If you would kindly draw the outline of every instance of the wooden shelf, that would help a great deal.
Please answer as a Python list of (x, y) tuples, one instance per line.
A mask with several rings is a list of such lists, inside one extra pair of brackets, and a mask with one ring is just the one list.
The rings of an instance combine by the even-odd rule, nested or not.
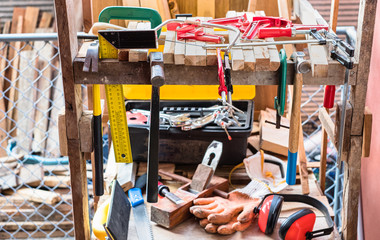
[[(116, 59), (111, 59), (99, 60), (98, 69), (97, 73), (84, 72), (82, 71), (85, 58), (76, 57), (73, 64), (75, 84), (150, 84), (150, 67), (148, 62), (134, 62), (120, 61)], [(217, 66), (193, 66), (166, 64), (164, 69), (165, 75), (165, 84), (170, 85), (218, 85)], [(278, 85), (279, 71), (257, 71), (253, 72), (245, 71), (232, 71), (232, 79), (234, 85)], [(304, 74), (304, 85), (343, 85), (344, 81), (345, 69), (342, 65), (335, 61), (330, 61), (328, 67), (328, 77), (313, 77), (311, 72)], [(294, 74), (294, 63), (288, 60), (288, 65), (287, 84), (293, 84)], [(351, 72), (349, 80), (350, 85), (356, 85), (356, 66)]]

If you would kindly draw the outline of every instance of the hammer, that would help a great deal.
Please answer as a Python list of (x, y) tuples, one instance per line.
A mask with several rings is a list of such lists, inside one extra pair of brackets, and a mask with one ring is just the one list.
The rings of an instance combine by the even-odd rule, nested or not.
[(151, 203), (157, 202), (158, 198), (158, 169), (159, 141), (159, 136), (160, 104), (160, 88), (165, 82), (164, 69), (163, 56), (162, 52), (151, 52), (150, 55), (151, 79), (152, 89), (152, 94), (150, 106), (150, 128), (149, 132), (148, 155), (148, 161), (147, 182), (146, 186), (147, 194), (147, 201)]
[(298, 149), (299, 142), (300, 120), (300, 111), (301, 99), (303, 80), (303, 74), (309, 72), (311, 68), (310, 63), (304, 59), (305, 54), (302, 52), (294, 52), (291, 57), (295, 64), (295, 73), (294, 86), (292, 107), (290, 123), (289, 136), (289, 140), (288, 159), (286, 180), (287, 184), (292, 185), (296, 184), (296, 172)]

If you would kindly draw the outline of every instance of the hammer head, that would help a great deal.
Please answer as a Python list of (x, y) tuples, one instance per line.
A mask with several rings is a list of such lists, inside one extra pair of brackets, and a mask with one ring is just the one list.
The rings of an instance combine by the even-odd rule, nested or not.
[(299, 73), (303, 74), (308, 72), (312, 69), (311, 68), (310, 62), (304, 59), (305, 55), (303, 52), (295, 52), (291, 55), (291, 59), (295, 62), (295, 69), (297, 73)]

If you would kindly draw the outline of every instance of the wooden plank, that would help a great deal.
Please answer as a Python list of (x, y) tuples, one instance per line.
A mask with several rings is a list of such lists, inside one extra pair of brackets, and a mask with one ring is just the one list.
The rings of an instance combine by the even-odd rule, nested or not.
[(51, 24), (53, 18), (53, 15), (51, 13), (47, 12), (43, 12), (41, 18), (39, 22), (38, 28), (48, 28), (52, 25)]
[[(258, 47), (254, 47), (254, 51), (256, 60), (256, 71), (269, 71), (270, 69), (270, 56), (268, 48), (268, 46), (256, 46)], [(256, 10), (255, 15), (260, 16), (265, 16), (265, 12), (263, 11), (257, 11)]]
[[(198, 66), (206, 66), (206, 57), (207, 51), (201, 46), (205, 44), (204, 43), (199, 41), (186, 41), (185, 56), (185, 65)], [(194, 20), (198, 19), (203, 20), (202, 18), (188, 18), (188, 20)]]
[(175, 45), (184, 45), (180, 43), (178, 44), (176, 44), (176, 32), (174, 31), (167, 31), (165, 44), (164, 46), (163, 55), (163, 59), (165, 64), (174, 64)]
[(323, 127), (324, 127), (326, 131), (332, 142), (335, 142), (336, 137), (335, 132), (335, 125), (332, 120), (328, 113), (327, 112), (325, 108), (320, 108), (319, 111), (319, 118)]
[(37, 189), (26, 188), (18, 189), (15, 193), (23, 197), (28, 201), (37, 203), (54, 204), (60, 201), (62, 199), (61, 198), (60, 194), (50, 191), (43, 190)]
[(86, 110), (88, 111), (83, 111), (82, 116), (79, 122), (80, 136), (80, 138), (81, 152), (90, 153), (93, 151), (93, 113), (94, 112)]
[[(350, 103), (347, 103), (346, 109), (345, 124), (343, 136), (343, 144), (341, 156), (342, 161), (346, 161), (348, 157), (350, 146), (350, 132), (352, 125), (352, 121), (351, 123), (352, 117), (352, 107)], [(336, 117), (335, 126), (335, 139), (332, 141), (336, 147), (337, 149), (339, 145), (340, 131), (341, 120), (342, 108), (342, 104), (343, 103), (339, 102), (336, 105), (336, 114), (335, 119)]]
[[(153, 8), (154, 9), (158, 11), (159, 11), (159, 9), (158, 4), (156, 0), (140, 0), (141, 7)], [(160, 15), (162, 15), (161, 12)]]
[[(179, 41), (175, 44), (174, 57), (174, 63), (177, 65), (184, 65), (185, 63), (186, 44), (186, 41), (184, 40), (180, 41)], [(181, 17), (178, 19), (185, 20), (187, 19), (185, 17)], [(206, 62), (207, 64), (207, 59)]]
[(230, 5), (229, 0), (218, 0), (217, 3), (216, 5), (215, 3), (215, 18), (224, 18), (229, 10)]
[(369, 157), (370, 155), (371, 140), (372, 126), (372, 113), (368, 107), (365, 107), (364, 117), (363, 136), (362, 157)]
[(124, 192), (126, 192), (130, 189), (134, 187), (136, 178), (137, 168), (138, 164), (135, 162), (131, 163), (118, 163), (117, 170), (117, 176), (116, 178), (122, 188), (123, 188)]
[(66, 130), (65, 113), (63, 109), (58, 115), (58, 124), (59, 136), (59, 140), (60, 154), (63, 156), (68, 156), (68, 152), (67, 139)]
[[(349, 239), (351, 240), (356, 239), (357, 233), (358, 210), (360, 193), (361, 175), (361, 170), (362, 140), (362, 136), (351, 136), (350, 149), (348, 161), (344, 168), (344, 175), (343, 194), (342, 225), (342, 231), (345, 239)], [(350, 227), (354, 228), (356, 229), (350, 229)]]
[[(24, 18), (23, 31), (21, 32), (26, 33), (34, 33), (36, 29), (37, 25), (37, 22), (39, 14), (39, 8), (33, 7), (26, 7)], [(24, 49), (22, 50), (30, 50), (33, 48), (29, 45), (26, 45)], [(33, 42), (28, 43), (31, 44), (33, 44)]]
[[(197, 16), (204, 17), (210, 17), (215, 18), (215, 13), (216, 1), (214, 0), (197, 0)], [(219, 1), (218, 4), (220, 4)]]
[(162, 21), (167, 21), (165, 20), (171, 19), (171, 14), (169, 9), (168, 2), (167, 0), (157, 0), (158, 9), (160, 14), (162, 18)]
[(35, 50), (25, 50), (20, 52), (20, 63), (19, 67), (23, 74), (19, 78), (19, 90), (21, 93), (18, 100), (16, 109), (18, 117), (17, 128), (16, 133), (18, 134), (15, 136), (17, 143), (17, 153), (29, 154), (32, 148), (33, 136), (33, 130), (35, 125), (34, 120), (34, 110), (35, 100), (34, 93), (35, 93), (33, 81), (36, 73), (34, 69), (35, 68), (33, 60), (37, 54)]
[(77, 53), (78, 49), (77, 31), (83, 22), (76, 21), (74, 14), (79, 14), (74, 12), (75, 4), (74, 0), (55, 0), (55, 6), (59, 45), (60, 47), (60, 56), (65, 99), (65, 108), (66, 126), (67, 142), (70, 147), (68, 150), (72, 195), (73, 203), (74, 227), (75, 237), (79, 239), (89, 239), (90, 235), (88, 197), (87, 189), (86, 168), (84, 160), (80, 148), (78, 122), (82, 113), (81, 86), (74, 83), (73, 61)]
[[(14, 105), (16, 97), (17, 92), (16, 90), (17, 86), (17, 82), (16, 80), (18, 76), (19, 60), (18, 52), (21, 48), (23, 42), (14, 42), (10, 44), (12, 48), (9, 48), (8, 59), (11, 63), (7, 77), (11, 81), (4, 84), (4, 89), (7, 89), (9, 85), (8, 98), (8, 105), (7, 109), (8, 113), (7, 124), (7, 130), (10, 135), (13, 136), (17, 133), (13, 129), (16, 123), (12, 121), (14, 117)], [(11, 29), (11, 33), (22, 33), (23, 25), (23, 18), (25, 13), (25, 9), (21, 8), (15, 8), (13, 12), (12, 24)]]
[(197, 16), (197, 0), (177, 0), (178, 5), (180, 13), (186, 14), (192, 14), (192, 16)]
[(338, 16), (339, 4), (339, 0), (333, 0), (331, 1), (330, 16), (330, 20), (329, 25), (333, 32), (336, 32), (336, 29), (338, 21)]
[(351, 97), (350, 101), (353, 107), (353, 117), (352, 122), (355, 123), (352, 127), (351, 131), (351, 135), (361, 135), (363, 130), (363, 114), (365, 107), (367, 86), (370, 67), (370, 63), (373, 43), (374, 28), (375, 18), (376, 14), (373, 13), (376, 11), (377, 0), (360, 0), (360, 9), (358, 19), (357, 36), (355, 54), (355, 58), (359, 63), (357, 71), (357, 86), (352, 88), (352, 92), (350, 96)]
[[(93, 23), (98, 22), (99, 15), (102, 10), (106, 7), (111, 6), (115, 6), (122, 5), (121, 0), (91, 0), (92, 10), (92, 17)], [(125, 25), (125, 21), (123, 20), (111, 20), (110, 23), (124, 27)]]
[[(37, 100), (35, 114), (34, 118), (35, 126), (33, 134), (34, 136), (32, 146), (32, 150), (35, 152), (42, 152), (46, 147), (46, 143), (49, 119), (48, 120), (50, 104), (51, 90), (52, 69), (49, 65), (49, 60), (52, 58), (54, 49), (52, 45), (48, 44), (45, 45), (45, 43), (41, 41), (37, 41), (35, 44), (35, 48), (39, 50), (37, 63), (37, 67), (42, 73), (36, 81), (36, 88), (38, 89), (36, 98)], [(49, 32), (53, 32), (52, 27), (47, 29), (37, 29), (36, 32), (38, 33)]]
[[(93, 16), (92, 9), (91, 0), (82, 0), (82, 8), (83, 22), (84, 32), (89, 32), (93, 24)], [(46, 28), (50, 27), (50, 25), (48, 26), (43, 26)]]
[[(5, 74), (6, 76), (6, 71), (8, 52), (8, 47), (9, 47), (7, 43), (2, 42), (1, 44), (0, 42), (0, 55), (3, 56), (0, 60), (0, 68), (2, 71), (0, 74), (0, 157), (7, 156), (6, 150), (5, 150), (8, 144), (7, 141), (7, 129), (6, 108), (6, 104), (5, 95), (4, 93), (6, 85), (4, 79)], [(11, 24), (11, 23), (12, 22), (8, 21), (4, 24), (3, 29), (3, 34), (7, 34), (10, 32)]]
[[(321, 149), (321, 153), (319, 177), (320, 187), (323, 192), (325, 191), (326, 181), (327, 160), (327, 150), (328, 144), (327, 133), (324, 127), (322, 125), (322, 134)], [(329, 114), (329, 110), (327, 109), (325, 109), (327, 113), (328, 114)]]
[[(246, 47), (242, 47), (244, 58), (244, 71), (255, 71), (256, 61), (256, 60), (253, 48), (252, 46), (248, 46)], [(246, 12), (248, 13), (245, 13), (249, 21), (252, 21), (254, 16), (254, 14), (250, 12)], [(239, 15), (241, 14), (243, 13), (239, 13)]]

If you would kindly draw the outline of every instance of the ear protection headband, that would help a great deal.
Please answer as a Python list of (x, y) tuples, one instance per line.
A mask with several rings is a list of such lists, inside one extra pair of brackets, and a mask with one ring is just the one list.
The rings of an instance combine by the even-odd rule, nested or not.
[(297, 240), (310, 239), (321, 236), (330, 234), (333, 230), (334, 224), (325, 205), (316, 199), (305, 195), (287, 194), (268, 194), (254, 210), (254, 214), (259, 214), (258, 219), (259, 229), (266, 234), (271, 234), (276, 226), (281, 210), (283, 202), (300, 202), (312, 206), (322, 212), (328, 225), (329, 228), (313, 231), (314, 224), (316, 219), (315, 213), (309, 209), (303, 209), (289, 216), (282, 224), (279, 230), (279, 235), (281, 239), (290, 240)]

